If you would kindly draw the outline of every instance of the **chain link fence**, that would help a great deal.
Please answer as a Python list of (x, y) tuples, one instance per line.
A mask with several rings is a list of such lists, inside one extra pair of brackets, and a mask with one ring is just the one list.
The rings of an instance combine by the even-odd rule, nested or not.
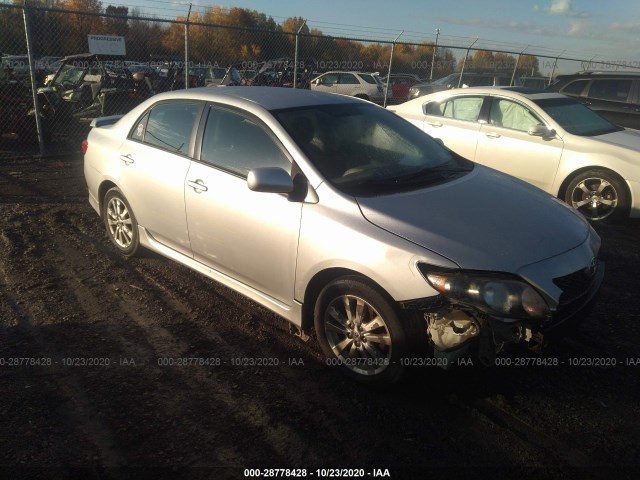
[[(444, 82), (447, 88), (469, 84), (469, 74), (477, 75), (473, 84), (523, 85), (544, 88), (558, 72), (572, 72), (590, 69), (617, 69), (622, 65), (594, 59), (573, 59), (551, 52), (510, 51), (475, 41), (465, 45), (426, 40), (420, 41), (383, 40), (324, 35), (320, 30), (309, 27), (303, 18), (289, 18), (281, 25), (265, 15), (242, 9), (223, 10), (219, 7), (169, 20), (128, 14), (128, 7), (112, 5), (94, 12), (23, 5), (0, 4), (0, 51), (3, 55), (0, 76), (0, 157), (23, 153), (40, 155), (78, 151), (93, 118), (124, 113), (150, 96), (163, 91), (204, 86), (237, 85), (324, 89), (323, 82), (311, 82), (325, 72), (372, 72), (383, 105), (406, 101), (412, 84), (428, 81)], [(124, 39), (125, 55), (90, 55), (89, 36), (105, 39)], [(345, 83), (359, 81), (353, 76), (343, 76)], [(334, 88), (341, 78), (336, 76), (330, 86)]]

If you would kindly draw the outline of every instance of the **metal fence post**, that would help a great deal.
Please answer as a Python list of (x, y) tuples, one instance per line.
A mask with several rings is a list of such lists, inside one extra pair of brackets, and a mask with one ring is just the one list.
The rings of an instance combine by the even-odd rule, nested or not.
[(520, 53), (516, 61), (512, 75), (510, 83), (510, 86), (514, 86), (515, 78), (521, 57), (524, 53), (525, 51), (528, 47), (528, 44)]
[(307, 20), (305, 19), (303, 23), (298, 30), (296, 34), (295, 40), (294, 63), (293, 87), (293, 89), (297, 88), (297, 79), (298, 63), (299, 41), (299, 36), (302, 29), (305, 25)]
[(387, 103), (388, 92), (390, 81), (390, 77), (392, 70), (392, 65), (395, 46), (396, 43), (400, 37), (404, 33), (404, 29), (394, 40), (391, 47), (390, 58), (387, 77), (385, 88), (383, 93), (384, 95), (383, 105), (386, 109)]
[(23, 7), (23, 16), (25, 28), (26, 43), (29, 65), (30, 80), (34, 106), (36, 127), (38, 139), (40, 155), (44, 156), (45, 152), (44, 139), (44, 134), (40, 114), (40, 108), (38, 100), (38, 96), (33, 56), (28, 7), (25, 0)]
[(465, 69), (466, 63), (470, 50), (475, 44), (479, 39), (477, 37), (474, 41), (467, 49), (460, 74), (458, 85), (457, 88), (458, 86), (459, 89), (462, 84), (463, 74)]
[(432, 60), (430, 72), (430, 80), (434, 79), (433, 78), (434, 67), (435, 61), (438, 42), (438, 38), (440, 33), (440, 29), (436, 27), (436, 37), (435, 44), (433, 48), (432, 56)]
[(563, 50), (555, 59), (551, 74), (550, 73), (548, 85), (551, 85), (555, 72), (555, 71), (557, 67), (558, 59), (564, 54), (566, 50)]
[(188, 13), (186, 18), (185, 27), (185, 43), (184, 66), (184, 81), (185, 89), (189, 89), (189, 22), (192, 5), (190, 2)]

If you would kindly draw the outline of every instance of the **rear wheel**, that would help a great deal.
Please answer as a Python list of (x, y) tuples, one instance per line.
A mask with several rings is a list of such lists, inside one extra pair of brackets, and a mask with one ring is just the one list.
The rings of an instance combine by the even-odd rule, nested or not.
[(401, 377), (404, 370), (401, 360), (407, 351), (408, 344), (405, 332), (393, 306), (379, 290), (364, 282), (360, 277), (352, 276), (337, 279), (326, 286), (320, 294), (316, 303), (314, 315), (315, 330), (322, 349), (327, 358), (327, 364), (339, 366), (346, 374), (362, 383), (379, 386), (393, 383)]
[(137, 221), (128, 202), (122, 193), (118, 188), (113, 188), (108, 190), (104, 198), (104, 209), (103, 216), (107, 233), (112, 242), (122, 254), (128, 257), (133, 256), (137, 251), (139, 247), (139, 238)]
[(615, 173), (601, 169), (594, 169), (580, 173), (571, 180), (567, 187), (565, 195), (565, 201), (576, 209), (592, 222), (616, 221), (628, 216), (629, 208), (629, 195), (624, 181)]
[(369, 97), (366, 95), (362, 94), (358, 94), (354, 96), (357, 98), (363, 99), (365, 100), (369, 100)]

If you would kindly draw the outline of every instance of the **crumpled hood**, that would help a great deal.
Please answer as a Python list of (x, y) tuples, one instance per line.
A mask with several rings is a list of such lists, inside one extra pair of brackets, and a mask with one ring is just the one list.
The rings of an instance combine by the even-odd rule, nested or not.
[(559, 201), (539, 189), (507, 175), (476, 164), (472, 172), (456, 180), (415, 191), (374, 197), (360, 197), (356, 199), (365, 218), (377, 226), (446, 257), (465, 269), (489, 270), (514, 273), (522, 267), (565, 252), (583, 243), (589, 235), (589, 227), (585, 220)]

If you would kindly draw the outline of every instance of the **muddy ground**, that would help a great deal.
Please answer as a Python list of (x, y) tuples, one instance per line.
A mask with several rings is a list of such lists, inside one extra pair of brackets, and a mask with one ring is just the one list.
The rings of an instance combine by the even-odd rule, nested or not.
[[(348, 473), (363, 474), (367, 478), (388, 472), (391, 478), (598, 478), (635, 479), (640, 471), (640, 222), (600, 228), (607, 271), (599, 303), (578, 332), (552, 346), (541, 356), (556, 366), (513, 365), (530, 354), (511, 354), (512, 365), (483, 370), (466, 366), (446, 373), (434, 367), (415, 368), (404, 382), (390, 391), (371, 391), (353, 383), (326, 365), (313, 338), (307, 343), (289, 334), (286, 323), (264, 309), (192, 271), (153, 254), (125, 261), (109, 243), (101, 222), (88, 203), (81, 158), (0, 160), (0, 478), (9, 478), (173, 478), (245, 478), (245, 469), (287, 468), (310, 479)], [(354, 472), (316, 469), (359, 468)], [(282, 476), (285, 472), (261, 472)]]

